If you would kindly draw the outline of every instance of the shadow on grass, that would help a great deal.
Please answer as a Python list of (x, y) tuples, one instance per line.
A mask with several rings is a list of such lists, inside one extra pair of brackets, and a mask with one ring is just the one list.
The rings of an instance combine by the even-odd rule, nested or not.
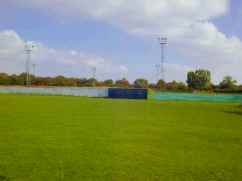
[(0, 181), (10, 181), (10, 179), (8, 177), (0, 175)]
[(225, 113), (234, 114), (242, 116), (242, 111), (224, 111)]
[(240, 106), (237, 106), (235, 110), (225, 111), (224, 110), (225, 113), (234, 114), (242, 116), (242, 105), (238, 105)]

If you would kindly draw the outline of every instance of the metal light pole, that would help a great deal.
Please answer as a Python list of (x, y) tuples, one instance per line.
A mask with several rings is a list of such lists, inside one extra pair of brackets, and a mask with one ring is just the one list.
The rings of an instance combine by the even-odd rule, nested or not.
[(156, 82), (158, 82), (160, 78), (161, 70), (160, 64), (156, 64), (155, 67), (156, 73), (155, 71)]
[(34, 64), (36, 63), (32, 64), (33, 69), (32, 73), (34, 77), (35, 75), (36, 64)]
[(97, 68), (96, 67), (92, 67), (92, 78), (96, 79), (96, 74)]
[(31, 85), (30, 74), (30, 68), (31, 56), (33, 49), (35, 46), (35, 45), (31, 43), (30, 45), (30, 43), (26, 43), (25, 45), (26, 61), (26, 86), (30, 86)]
[(94, 67), (92, 67), (92, 78), (94, 79), (92, 83), (92, 86), (95, 87), (96, 85), (95, 78), (96, 80), (96, 73), (97, 69), (94, 65)]
[(165, 62), (165, 47), (168, 43), (168, 41), (167, 37), (160, 37), (158, 38), (161, 48), (161, 65), (160, 69), (161, 73), (161, 79), (165, 81), (165, 64), (164, 66)]

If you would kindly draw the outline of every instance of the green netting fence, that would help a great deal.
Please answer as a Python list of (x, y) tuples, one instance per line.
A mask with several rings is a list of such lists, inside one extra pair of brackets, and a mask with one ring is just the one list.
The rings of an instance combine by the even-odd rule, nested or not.
[(162, 92), (153, 92), (149, 97), (150, 99), (159, 100), (180, 100), (199, 101), (203, 101), (220, 102), (242, 102), (242, 95), (240, 94), (207, 94), (189, 93), (180, 93)]

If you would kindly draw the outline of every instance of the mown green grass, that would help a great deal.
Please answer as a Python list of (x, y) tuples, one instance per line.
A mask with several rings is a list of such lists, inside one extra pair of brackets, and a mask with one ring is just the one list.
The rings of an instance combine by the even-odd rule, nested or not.
[(0, 179), (22, 181), (53, 181), (106, 180), (122, 181), (133, 180), (141, 181), (146, 180), (183, 181), (237, 181), (242, 180), (242, 114), (238, 104), (228, 103), (186, 102), (165, 101), (161, 102), (155, 101), (137, 101), (79, 98), (80, 97), (10, 95), (0, 95)]

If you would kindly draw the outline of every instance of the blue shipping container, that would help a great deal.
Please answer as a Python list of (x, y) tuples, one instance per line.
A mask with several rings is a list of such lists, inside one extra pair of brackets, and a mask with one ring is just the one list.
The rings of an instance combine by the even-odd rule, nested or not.
[(148, 90), (146, 89), (134, 89), (118, 88), (109, 88), (108, 91), (108, 96), (109, 98), (126, 99), (147, 99), (148, 97)]

